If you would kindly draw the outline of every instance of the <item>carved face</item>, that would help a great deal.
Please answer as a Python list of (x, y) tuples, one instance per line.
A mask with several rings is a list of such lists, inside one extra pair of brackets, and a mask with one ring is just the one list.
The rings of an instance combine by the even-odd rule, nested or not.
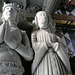
[(9, 20), (7, 19), (11, 20), (15, 20), (16, 19), (17, 11), (14, 7), (8, 6), (7, 6), (4, 11), (3, 13), (5, 20)]
[(39, 28), (46, 27), (47, 27), (48, 22), (48, 18), (46, 12), (45, 11), (42, 11), (38, 12), (36, 16), (37, 16), (37, 19)]

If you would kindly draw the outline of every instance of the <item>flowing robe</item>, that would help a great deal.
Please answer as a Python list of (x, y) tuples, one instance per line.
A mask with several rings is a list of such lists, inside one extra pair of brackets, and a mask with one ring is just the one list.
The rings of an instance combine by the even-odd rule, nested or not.
[(70, 64), (69, 63), (69, 59), (64, 47), (58, 42), (58, 40), (54, 34), (50, 34), (52, 33), (47, 29), (39, 29), (41, 30), (34, 31), (31, 36), (32, 42), (32, 46), (34, 50), (35, 54), (35, 55), (32, 66), (32, 75), (68, 75), (68, 73), (71, 73)]
[[(33, 58), (31, 57), (32, 55), (33, 54), (29, 55), (28, 56), (29, 50), (28, 52), (28, 48), (30, 48), (30, 45), (29, 40), (27, 36), (26, 32), (20, 30), (17, 26), (18, 25), (13, 25), (15, 24), (8, 26), (10, 25), (6, 22), (7, 23), (2, 23), (4, 24), (0, 25), (0, 30), (1, 28), (0, 33), (0, 75), (7, 75), (5, 74), (10, 75), (23, 75), (24, 71), (24, 69), (21, 62), (21, 59), (20, 59), (18, 51), (16, 51), (16, 49), (18, 46), (19, 45), (20, 51), (20, 53), (26, 56), (26, 59), (24, 60), (30, 60)], [(21, 49), (19, 44), (24, 45), (21, 47)], [(22, 47), (24, 47), (23, 51), (22, 52)]]

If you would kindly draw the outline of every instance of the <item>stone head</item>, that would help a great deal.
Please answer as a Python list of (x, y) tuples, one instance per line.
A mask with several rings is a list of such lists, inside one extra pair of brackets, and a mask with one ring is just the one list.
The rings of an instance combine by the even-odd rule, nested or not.
[(48, 21), (48, 17), (46, 12), (44, 11), (40, 11), (36, 13), (35, 20), (35, 24), (39, 26), (39, 28), (46, 27), (47, 27)]
[(11, 3), (5, 4), (4, 2), (4, 5), (2, 9), (3, 12), (2, 17), (3, 19), (8, 20), (9, 20), (13, 21), (18, 22), (19, 18), (19, 14), (17, 6), (15, 3)]

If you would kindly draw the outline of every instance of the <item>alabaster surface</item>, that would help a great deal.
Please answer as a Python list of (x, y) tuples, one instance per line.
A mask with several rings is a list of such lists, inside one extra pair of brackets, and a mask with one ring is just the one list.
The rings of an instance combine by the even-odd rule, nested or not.
[(5, 2), (4, 5), (2, 9), (3, 13), (2, 12), (2, 16), (1, 18), (3, 23), (0, 25), (0, 75), (23, 75), (24, 71), (24, 69), (22, 65), (21, 60), (19, 56), (20, 54), (25, 60), (29, 61), (32, 60), (33, 56), (33, 54), (32, 49), (31, 49), (29, 40), (27, 35), (25, 31), (21, 31), (17, 26), (19, 22), (19, 9), (15, 3), (11, 4), (13, 3), (6, 4)]
[[(51, 25), (48, 20), (49, 20), (47, 13), (44, 11), (40, 11), (36, 13), (35, 19), (34, 21), (36, 29), (33, 31), (31, 36), (32, 44), (33, 50), (34, 48), (35, 55), (32, 66), (32, 75), (68, 75), (68, 73), (71, 73), (70, 65), (68, 56), (66, 52), (64, 47), (60, 44), (58, 39), (57, 36), (52, 32), (55, 30), (53, 29), (53, 31), (51, 31), (51, 27), (49, 25)], [(55, 27), (52, 27), (52, 29), (53, 28)]]
[[(6, 2), (11, 2), (9, 3), (13, 2), (11, 3), (16, 3), (21, 6), (21, 8), (25, 11), (21, 11), (21, 13), (24, 12), (25, 14), (23, 15), (27, 15), (25, 16), (29, 19), (34, 17), (37, 11), (38, 13), (39, 10), (43, 10), (50, 14), (53, 14), (61, 1), (62, 0), (4, 0)], [(1, 1), (2, 1), (2, 0), (1, 0)]]

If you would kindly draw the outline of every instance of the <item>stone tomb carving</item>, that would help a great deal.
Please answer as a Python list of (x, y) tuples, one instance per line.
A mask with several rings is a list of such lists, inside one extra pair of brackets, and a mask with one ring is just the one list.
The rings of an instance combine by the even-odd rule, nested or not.
[[(3, 23), (0, 25), (0, 75), (23, 75), (24, 71), (24, 69), (22, 65), (21, 60), (19, 56), (19, 54), (26, 60), (28, 60), (26, 61), (32, 60), (33, 56), (33, 54), (32, 50), (30, 46), (30, 43), (25, 31), (21, 31), (17, 26), (19, 21), (19, 11), (17, 6), (15, 5), (17, 4), (8, 3), (10, 4), (4, 4), (3, 9), (2, 7), (3, 14), (2, 12), (2, 16), (1, 18)], [(23, 43), (22, 41), (23, 39)]]
[(44, 11), (40, 11), (36, 13), (35, 20), (34, 19), (35, 24), (36, 30), (33, 31), (31, 36), (32, 42), (32, 46), (34, 50), (35, 54), (35, 55), (32, 66), (32, 75), (67, 75), (72, 72), (71, 71), (68, 55), (66, 51), (65, 50), (65, 49), (60, 43), (56, 35), (54, 34), (53, 33), (51, 30), (52, 25), (50, 28), (49, 25), (51, 25), (48, 20), (49, 20), (47, 13)]
[(29, 18), (34, 17), (35, 13), (40, 10), (43, 10), (50, 14), (51, 14), (55, 11), (53, 10), (57, 10), (56, 9), (61, 1), (62, 0), (4, 0), (4, 1), (8, 2), (12, 3), (10, 2), (16, 3), (22, 7), (24, 9), (24, 13), (25, 13), (27, 18)]

